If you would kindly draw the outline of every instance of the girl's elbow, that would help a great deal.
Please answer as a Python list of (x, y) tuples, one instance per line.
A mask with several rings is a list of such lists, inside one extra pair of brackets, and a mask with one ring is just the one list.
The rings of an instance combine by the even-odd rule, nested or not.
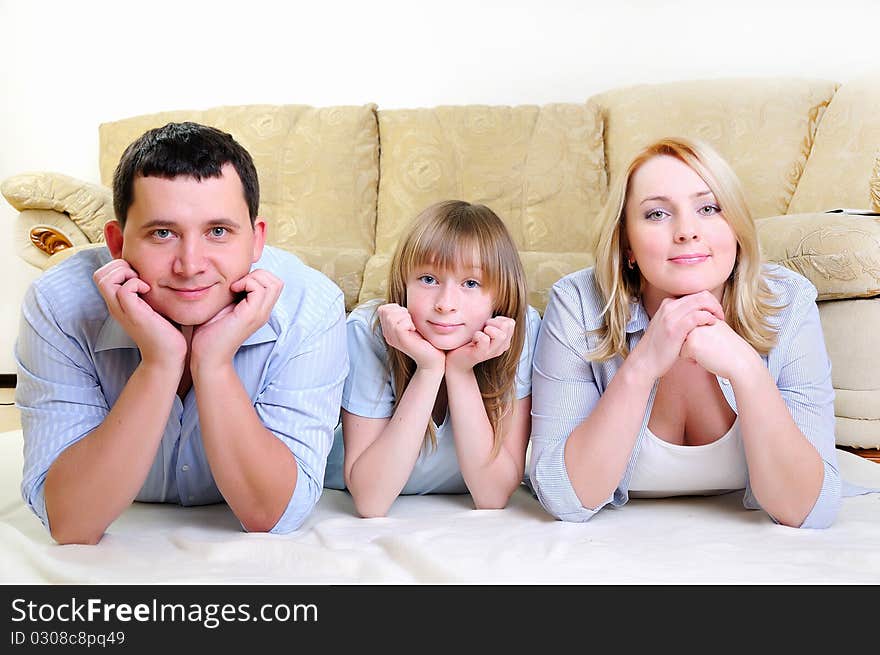
[(380, 502), (376, 499), (370, 498), (364, 498), (362, 495), (352, 491), (352, 496), (355, 506), (356, 511), (361, 518), (381, 518), (386, 516), (390, 507), (391, 503)]

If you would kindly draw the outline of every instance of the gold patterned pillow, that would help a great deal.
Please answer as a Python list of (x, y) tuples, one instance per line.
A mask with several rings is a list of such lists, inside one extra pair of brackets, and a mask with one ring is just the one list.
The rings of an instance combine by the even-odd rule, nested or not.
[(874, 163), (872, 174), (870, 181), (870, 188), (872, 204), (875, 211), (880, 211), (880, 151), (877, 152)]
[(818, 290), (818, 300), (846, 298), (865, 298), (880, 295), (880, 217), (863, 215), (836, 213), (808, 213), (776, 216), (756, 220), (761, 249), (766, 259), (791, 269), (807, 277)]

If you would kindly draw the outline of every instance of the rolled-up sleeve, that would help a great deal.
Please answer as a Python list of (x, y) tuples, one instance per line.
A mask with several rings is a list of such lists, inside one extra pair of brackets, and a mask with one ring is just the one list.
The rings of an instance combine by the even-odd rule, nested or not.
[(24, 298), (18, 335), (14, 352), (17, 365), (16, 404), (20, 411), (24, 441), (24, 462), (21, 489), (23, 498), (45, 527), (49, 527), (44, 494), (45, 479), (51, 465), (66, 448), (80, 440), (101, 424), (109, 411), (93, 362), (74, 337), (66, 333), (59, 323), (49, 300), (33, 284)]
[(842, 483), (837, 463), (835, 433), (834, 396), (831, 375), (831, 365), (827, 353), (816, 302), (816, 290), (805, 280), (804, 287), (793, 305), (790, 315), (780, 328), (778, 339), (778, 372), (776, 383), (782, 398), (799, 429), (817, 451), (824, 463), (824, 477), (820, 493), (812, 509), (800, 527), (807, 528), (827, 528), (834, 522), (840, 508)]
[(567, 471), (564, 456), (565, 444), (572, 431), (589, 415), (599, 401), (600, 393), (591, 364), (585, 356), (590, 351), (580, 301), (563, 290), (554, 287), (551, 292), (541, 325), (534, 356), (532, 378), (532, 423), (529, 474), (530, 483), (541, 505), (551, 514), (564, 521), (587, 521), (601, 508), (590, 509), (583, 506), (573, 487)]
[(348, 371), (344, 306), (341, 293), (323, 315), (318, 317), (301, 316), (297, 319), (315, 327), (287, 357), (284, 363), (256, 399), (255, 408), (264, 425), (288, 446), (297, 463), (297, 482), (286, 509), (270, 532), (277, 534), (288, 533), (299, 528), (319, 500), (322, 490), (327, 457), (332, 446), (334, 429), (338, 421), (343, 384)]

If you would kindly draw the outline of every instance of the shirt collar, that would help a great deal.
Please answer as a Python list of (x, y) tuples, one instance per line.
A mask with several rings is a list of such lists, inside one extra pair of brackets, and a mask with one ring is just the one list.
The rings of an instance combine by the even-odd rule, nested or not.
[[(112, 316), (108, 316), (100, 330), (95, 345), (94, 352), (116, 349), (131, 348), (138, 349), (137, 345), (116, 320)], [(247, 346), (276, 341), (278, 337), (278, 333), (273, 325), (272, 317), (270, 314), (270, 320), (259, 328), (244, 341), (242, 346)]]
[(631, 303), (630, 308), (630, 318), (625, 328), (627, 333), (633, 333), (645, 330), (649, 324), (649, 319), (641, 301)]
[(94, 349), (94, 352), (123, 348), (137, 348), (136, 344), (117, 321), (109, 314), (99, 332)]

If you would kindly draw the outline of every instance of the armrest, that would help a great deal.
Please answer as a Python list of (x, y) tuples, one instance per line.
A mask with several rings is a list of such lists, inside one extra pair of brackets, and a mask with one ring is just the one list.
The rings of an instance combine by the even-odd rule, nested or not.
[(111, 191), (107, 187), (82, 181), (62, 174), (46, 172), (20, 174), (6, 179), (0, 186), (0, 191), (10, 204), (20, 212), (14, 228), (14, 238), (19, 256), (29, 263), (43, 270), (62, 258), (61, 253), (67, 255), (83, 246), (103, 242), (103, 224), (114, 217)]
[(818, 290), (818, 301), (845, 298), (867, 298), (880, 295), (880, 217), (854, 214), (832, 213), (810, 213), (776, 216), (755, 220), (762, 252), (767, 260), (785, 266), (807, 277)]
[(872, 175), (869, 181), (869, 187), (874, 211), (880, 211), (880, 150), (878, 150), (878, 154), (876, 155), (872, 172)]

